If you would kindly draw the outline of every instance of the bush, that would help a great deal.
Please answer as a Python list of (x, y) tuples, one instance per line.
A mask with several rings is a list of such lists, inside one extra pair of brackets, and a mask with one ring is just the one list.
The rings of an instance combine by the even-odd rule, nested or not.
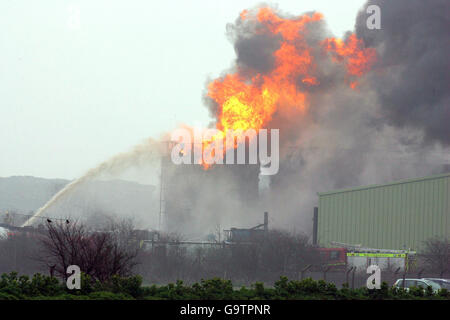
[(200, 284), (196, 283), (192, 286), (192, 290), (193, 288), (192, 294), (200, 299), (205, 300), (213, 300), (232, 299), (233, 295), (233, 288), (231, 280), (223, 280), (219, 278), (214, 278), (209, 280), (204, 280), (202, 279)]
[(437, 295), (440, 297), (450, 299), (450, 293), (447, 289), (443, 288), (441, 289), (440, 289)]
[(138, 298), (143, 296), (142, 283), (142, 277), (138, 275), (134, 275), (136, 276), (125, 277), (113, 276), (111, 280), (111, 288), (112, 292), (117, 293), (124, 293), (133, 297)]
[(105, 291), (101, 291), (99, 292), (94, 292), (89, 294), (88, 298), (94, 300), (129, 300), (134, 298), (125, 293), (116, 293)]
[(19, 298), (27, 297), (31, 297), (40, 295), (45, 296), (52, 296), (63, 293), (64, 289), (63, 287), (56, 278), (42, 275), (38, 273), (34, 275), (32, 279), (25, 275), (18, 277), (16, 272), (12, 272), (8, 274), (2, 274), (0, 280), (0, 293), (9, 294), (15, 296)]
[(19, 298), (17, 296), (10, 294), (2, 292), (0, 292), (0, 300), (18, 300)]
[(17, 272), (7, 274), (2, 274), (0, 278), (0, 300), (26, 299), (41, 300), (114, 300), (141, 299), (158, 300), (162, 299), (177, 300), (243, 300), (306, 299), (328, 299), (351, 300), (369, 299), (373, 300), (394, 299), (450, 299), (450, 293), (445, 289), (441, 289), (438, 293), (434, 293), (432, 289), (412, 288), (408, 291), (401, 288), (390, 288), (387, 283), (383, 282), (379, 290), (370, 290), (366, 288), (350, 289), (346, 283), (340, 290), (332, 283), (328, 283), (322, 280), (316, 281), (310, 278), (299, 281), (290, 281), (284, 276), (274, 283), (274, 288), (266, 288), (263, 283), (257, 282), (249, 288), (244, 287), (234, 290), (231, 281), (218, 278), (203, 280), (190, 286), (184, 285), (182, 281), (161, 286), (142, 286), (142, 279), (139, 275), (128, 277), (113, 276), (108, 282), (93, 281), (90, 275), (81, 274), (81, 290), (68, 290), (65, 284), (56, 278), (39, 274), (35, 274), (31, 279), (27, 276), (18, 276)]

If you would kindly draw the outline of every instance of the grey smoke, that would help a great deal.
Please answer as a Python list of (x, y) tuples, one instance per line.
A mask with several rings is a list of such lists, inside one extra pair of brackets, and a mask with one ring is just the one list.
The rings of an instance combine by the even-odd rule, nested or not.
[[(271, 178), (271, 187), (254, 210), (269, 210), (273, 224), (310, 233), (312, 208), (317, 204), (317, 192), (368, 184), (382, 183), (432, 174), (449, 162), (450, 123), (448, 89), (448, 31), (449, 1), (369, 1), (362, 8), (357, 17), (355, 33), (365, 41), (366, 47), (377, 48), (378, 62), (367, 75), (360, 79), (358, 90), (350, 89), (346, 80), (346, 67), (331, 61), (318, 45), (320, 41), (333, 35), (323, 20), (309, 25), (306, 41), (311, 45), (317, 68), (315, 74), (320, 84), (314, 87), (304, 86), (299, 80), (298, 89), (308, 93), (309, 109), (307, 114), (286, 112), (280, 107), (267, 128), (280, 128), (280, 140), (282, 156), (279, 173)], [(228, 37), (233, 44), (236, 52), (236, 65), (225, 72), (236, 72), (249, 79), (256, 73), (269, 73), (273, 67), (272, 53), (279, 48), (279, 38), (263, 31), (263, 27), (256, 22), (249, 24), (238, 19), (227, 27)], [(380, 4), (382, 15), (382, 30), (366, 30), (366, 9), (369, 4)], [(212, 115), (217, 114), (218, 106), (210, 99), (204, 98)], [(248, 178), (237, 177), (236, 185), (249, 184)], [(221, 179), (217, 178), (217, 184), (221, 184)], [(234, 225), (240, 225), (237, 218)]]
[(274, 61), (273, 52), (280, 48), (280, 39), (277, 37), (261, 34), (245, 36), (247, 35), (241, 35), (235, 28), (230, 26), (228, 31), (229, 33), (229, 37), (233, 37), (231, 32), (236, 32), (236, 37), (234, 45), (237, 57), (236, 62), (242, 68), (249, 68), (252, 70), (257, 70), (262, 73), (265, 73), (273, 69)]
[(439, 142), (446, 145), (450, 145), (450, 78), (449, 74), (450, 66), (449, 54), (450, 50), (450, 2), (445, 0), (397, 0), (393, 1), (381, 0), (370, 0), (363, 8), (374, 4), (379, 6), (381, 10), (381, 30), (369, 30), (366, 26), (367, 15), (363, 9), (358, 15), (355, 26), (357, 35), (365, 40), (366, 45), (377, 48), (379, 59), (371, 78), (371, 85), (376, 93), (386, 121), (400, 127), (412, 127), (424, 130), (426, 142)]

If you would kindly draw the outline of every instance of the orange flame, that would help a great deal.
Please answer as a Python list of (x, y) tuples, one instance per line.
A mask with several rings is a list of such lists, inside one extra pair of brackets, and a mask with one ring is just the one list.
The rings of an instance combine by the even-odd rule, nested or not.
[[(217, 103), (218, 108), (216, 128), (224, 132), (213, 139), (223, 139), (227, 130), (242, 130), (253, 129), (258, 130), (265, 127), (269, 124), (278, 108), (291, 108), (302, 113), (308, 110), (308, 87), (316, 86), (320, 84), (315, 74), (316, 66), (311, 45), (307, 43), (305, 36), (308, 31), (306, 26), (323, 18), (321, 13), (306, 14), (290, 19), (280, 17), (269, 7), (258, 9), (256, 14), (246, 10), (241, 12), (240, 17), (242, 23), (259, 23), (262, 27), (256, 32), (269, 33), (281, 39), (280, 48), (273, 53), (274, 61), (274, 68), (268, 73), (259, 73), (249, 78), (243, 75), (238, 71), (215, 80), (208, 85), (208, 91), (207, 95)], [(375, 60), (376, 54), (375, 49), (365, 48), (362, 41), (353, 34), (346, 40), (328, 38), (316, 45), (329, 52), (333, 61), (343, 64), (347, 69), (350, 87), (354, 89), (357, 85), (355, 78), (361, 76), (369, 70)], [(214, 141), (203, 143), (203, 147), (207, 146)], [(303, 84), (303, 88), (299, 88), (299, 80)]]
[[(322, 15), (318, 13), (311, 15), (303, 15), (295, 19), (286, 19), (278, 17), (270, 8), (261, 8), (258, 12), (256, 18), (270, 32), (275, 35), (280, 35), (283, 40), (279, 49), (274, 52), (275, 67), (268, 75), (258, 74), (248, 81), (237, 73), (227, 75), (223, 78), (213, 81), (208, 88), (208, 96), (217, 102), (220, 107), (218, 118), (217, 128), (224, 131), (241, 129), (245, 130), (251, 128), (257, 130), (261, 128), (270, 121), (278, 105), (284, 105), (305, 110), (305, 93), (297, 89), (296, 81), (300, 78), (302, 82), (311, 86), (320, 84), (312, 73), (314, 69), (313, 58), (304, 38), (305, 26), (309, 23), (322, 19)], [(249, 20), (249, 12), (245, 10), (241, 14), (241, 20)]]
[[(344, 63), (347, 67), (348, 76), (361, 76), (368, 72), (376, 60), (376, 50), (373, 48), (365, 48), (362, 40), (357, 38), (355, 34), (352, 34), (344, 41), (340, 39), (332, 38), (325, 39), (322, 44), (327, 51), (331, 52), (333, 61)], [(351, 88), (356, 88), (357, 82), (354, 81), (350, 83)]]

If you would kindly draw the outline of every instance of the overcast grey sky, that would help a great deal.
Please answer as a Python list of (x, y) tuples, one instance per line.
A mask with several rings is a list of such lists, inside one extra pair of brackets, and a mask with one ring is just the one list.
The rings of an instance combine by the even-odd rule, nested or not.
[[(18, 0), (0, 2), (0, 176), (31, 175), (49, 178), (76, 178), (93, 166), (119, 152), (125, 151), (149, 136), (158, 137), (162, 132), (172, 129), (179, 123), (206, 126), (210, 120), (206, 109), (202, 104), (202, 95), (207, 79), (216, 77), (231, 65), (235, 56), (233, 47), (225, 35), (226, 24), (234, 21), (242, 10), (257, 5), (260, 1), (201, 0), (183, 1), (76, 1), (47, 0), (41, 1)], [(357, 11), (364, 5), (365, 0), (326, 0), (304, 1), (279, 0), (275, 2), (281, 10), (294, 15), (313, 10), (322, 11), (331, 30), (338, 36), (353, 28)]]

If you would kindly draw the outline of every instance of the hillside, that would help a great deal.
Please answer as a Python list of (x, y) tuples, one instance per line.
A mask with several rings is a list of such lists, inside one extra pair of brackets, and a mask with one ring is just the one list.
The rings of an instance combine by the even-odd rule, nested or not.
[[(96, 181), (85, 183), (63, 198), (45, 213), (46, 216), (57, 217), (70, 217), (83, 218), (102, 215), (109, 215), (138, 218), (137, 220), (151, 226), (159, 208), (159, 193), (153, 185), (145, 185), (134, 182), (119, 180), (110, 181)], [(60, 179), (47, 179), (28, 176), (14, 176), (0, 179), (0, 216), (7, 210), (22, 214), (28, 214), (32, 211), (34, 212), (45, 204), (51, 197), (71, 181)]]

